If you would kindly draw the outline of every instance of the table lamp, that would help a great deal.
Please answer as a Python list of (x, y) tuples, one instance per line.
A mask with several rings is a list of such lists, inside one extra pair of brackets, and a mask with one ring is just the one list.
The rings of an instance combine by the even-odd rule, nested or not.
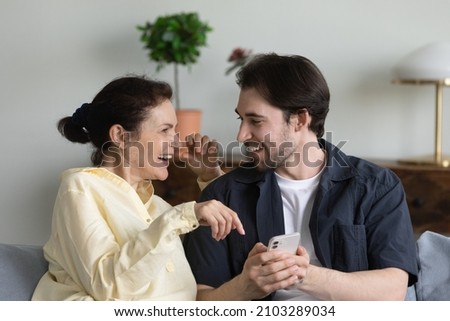
[(420, 85), (434, 85), (436, 90), (435, 105), (435, 148), (434, 157), (430, 160), (412, 160), (407, 162), (422, 164), (427, 164), (448, 167), (450, 166), (450, 160), (442, 155), (442, 121), (443, 99), (443, 88), (450, 85), (450, 43), (435, 42), (421, 47), (407, 55), (393, 68), (394, 79), (394, 83)]

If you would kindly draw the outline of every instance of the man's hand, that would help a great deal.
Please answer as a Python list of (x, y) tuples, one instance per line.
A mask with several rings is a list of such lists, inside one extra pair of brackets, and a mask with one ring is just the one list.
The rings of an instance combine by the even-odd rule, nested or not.
[(305, 277), (306, 271), (309, 264), (309, 257), (304, 249), (300, 247), (297, 253), (302, 255), (293, 255), (276, 250), (272, 251), (267, 251), (267, 247), (261, 243), (257, 243), (250, 252), (244, 266), (242, 273), (236, 278), (243, 295), (248, 299), (260, 299), (277, 290), (289, 287), (298, 283)]
[(306, 271), (310, 265), (309, 262), (309, 256), (304, 248), (300, 246), (297, 251), (297, 255), (288, 254), (277, 250), (267, 251), (267, 247), (261, 243), (257, 243), (249, 253), (241, 274), (217, 288), (202, 284), (198, 284), (197, 300), (241, 300), (239, 301), (260, 299), (277, 290), (289, 287), (300, 283), (306, 275)]

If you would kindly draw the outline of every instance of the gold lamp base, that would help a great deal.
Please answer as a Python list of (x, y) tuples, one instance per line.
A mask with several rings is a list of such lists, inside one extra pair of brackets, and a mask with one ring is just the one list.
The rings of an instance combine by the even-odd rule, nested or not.
[(419, 85), (430, 84), (435, 85), (436, 95), (435, 107), (436, 111), (435, 120), (435, 151), (434, 156), (410, 160), (403, 160), (399, 162), (404, 164), (419, 165), (428, 165), (444, 167), (450, 167), (450, 157), (442, 155), (442, 120), (443, 98), (443, 88), (446, 86), (450, 86), (450, 78), (446, 78), (444, 79), (433, 80), (425, 79), (405, 79), (394, 81), (401, 84), (412, 84)]

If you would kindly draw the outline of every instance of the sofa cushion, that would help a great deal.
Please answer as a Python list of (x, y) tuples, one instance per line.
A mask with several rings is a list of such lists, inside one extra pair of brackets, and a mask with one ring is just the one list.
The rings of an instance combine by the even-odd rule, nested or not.
[(43, 255), (42, 246), (21, 245), (0, 244), (0, 301), (23, 301), (30, 300), (36, 286), (41, 277), (47, 270), (48, 264)]
[(434, 232), (426, 231), (420, 237), (417, 242), (417, 250), (419, 265), (419, 270), (418, 281), (415, 285), (416, 298), (420, 301), (445, 301), (450, 300), (450, 238)]

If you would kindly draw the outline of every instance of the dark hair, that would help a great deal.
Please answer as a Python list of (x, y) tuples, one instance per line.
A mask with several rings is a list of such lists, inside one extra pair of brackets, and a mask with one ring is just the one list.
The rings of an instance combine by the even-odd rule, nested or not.
[(267, 102), (283, 111), (286, 121), (288, 121), (291, 115), (299, 113), (306, 109), (311, 116), (311, 121), (310, 128), (319, 138), (323, 136), (325, 119), (329, 109), (330, 94), (327, 83), (317, 66), (308, 59), (299, 55), (281, 56), (274, 53), (256, 55), (252, 60), (241, 68), (237, 73), (237, 83), (241, 89), (254, 88)]
[(109, 130), (113, 124), (120, 124), (127, 131), (139, 135), (140, 125), (147, 117), (149, 109), (155, 107), (165, 100), (172, 98), (172, 90), (169, 84), (162, 82), (148, 79), (143, 76), (126, 76), (112, 81), (108, 84), (98, 93), (90, 104), (85, 104), (81, 107), (71, 116), (62, 118), (58, 123), (57, 127), (59, 132), (70, 141), (80, 143), (86, 143), (91, 142), (95, 149), (91, 156), (92, 163), (96, 166), (101, 165), (104, 156), (108, 149), (112, 145), (109, 135)]

